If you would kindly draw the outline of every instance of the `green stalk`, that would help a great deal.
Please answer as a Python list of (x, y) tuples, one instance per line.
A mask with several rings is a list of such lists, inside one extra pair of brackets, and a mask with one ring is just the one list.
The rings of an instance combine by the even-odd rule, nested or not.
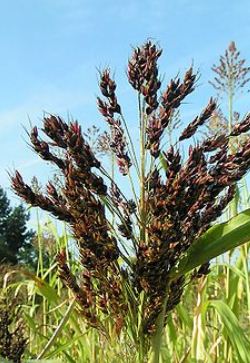
[(139, 344), (139, 363), (143, 363), (144, 362), (145, 348), (145, 341), (143, 331), (143, 315), (145, 299), (145, 293), (143, 290), (140, 295), (140, 301), (138, 317), (138, 326)]
[(208, 282), (207, 276), (201, 278), (198, 284), (197, 302), (194, 316), (193, 321), (193, 330), (192, 334), (191, 353), (192, 358), (196, 360), (197, 362), (204, 361), (205, 357), (205, 340), (206, 336), (205, 331), (204, 312), (203, 312), (207, 297), (206, 298), (206, 293)]
[[(232, 77), (229, 81), (228, 100), (228, 131), (230, 134), (232, 130), (233, 120), (233, 102), (234, 88), (234, 84), (233, 79)], [(237, 199), (235, 198), (230, 202), (229, 207), (229, 218), (231, 218), (237, 215), (238, 212), (237, 207)], [(232, 153), (233, 151), (233, 149), (232, 140), (229, 145), (229, 149)]]
[(146, 158), (145, 139), (145, 119), (143, 110), (141, 106), (141, 104), (140, 93), (138, 97), (139, 106), (140, 128), (140, 218), (141, 222), (140, 235), (140, 239), (142, 243), (146, 243), (146, 218), (145, 213), (146, 209), (145, 190), (145, 166), (146, 168), (145, 162)]
[[(39, 214), (38, 209), (36, 209), (37, 227), (38, 251), (39, 250), (38, 262), (37, 269), (37, 276), (39, 276), (40, 275), (43, 280), (44, 274), (43, 255), (42, 235), (41, 231), (41, 227), (39, 218)], [(47, 314), (47, 302), (44, 296), (43, 297), (42, 305), (43, 317), (43, 333), (45, 337), (47, 334), (47, 322), (46, 318)]]
[[(113, 152), (111, 152), (111, 177), (114, 182), (115, 180), (115, 156)], [(112, 216), (111, 221), (112, 225), (114, 225), (115, 219), (115, 214), (112, 210)]]
[[(248, 259), (249, 243), (247, 243), (241, 247), (241, 252), (243, 264), (244, 272), (245, 276), (246, 292), (247, 305), (249, 324), (250, 322), (250, 283), (248, 267)], [(243, 178), (242, 183), (243, 181), (243, 188), (242, 186), (243, 192), (243, 202), (244, 208), (248, 208), (249, 206), (248, 198), (249, 194), (246, 178)]]
[(53, 345), (58, 337), (65, 326), (70, 316), (72, 310), (73, 310), (75, 302), (75, 297), (71, 302), (67, 310), (60, 323), (53, 334), (48, 342), (42, 351), (37, 357), (37, 359), (40, 359), (44, 357), (45, 355)]
[[(145, 137), (145, 122), (144, 111), (141, 104), (141, 98), (139, 93), (138, 96), (139, 115), (140, 127), (140, 202), (139, 206), (140, 224), (140, 243), (146, 243), (146, 212), (145, 177), (146, 160)], [(145, 299), (145, 293), (143, 293), (141, 298), (139, 324), (139, 341), (140, 349), (139, 347), (140, 361), (143, 362), (144, 360), (144, 339), (143, 326), (144, 322), (143, 322)]]
[[(213, 324), (214, 328), (213, 335), (213, 341), (214, 339), (213, 345), (215, 348), (215, 357), (219, 356), (219, 344), (217, 344), (218, 339), (217, 335), (219, 323), (218, 315), (217, 311), (214, 311), (213, 318)], [(219, 281), (220, 275), (219, 260), (218, 256), (216, 259), (216, 277), (217, 281)], [(217, 282), (215, 285), (214, 291), (214, 295), (215, 299), (218, 299), (219, 294)]]
[(250, 208), (249, 207), (249, 203), (248, 199), (249, 195), (248, 187), (247, 185), (246, 178), (245, 176), (242, 180), (242, 189), (243, 199), (242, 197), (243, 201), (244, 209)]
[[(123, 122), (125, 130), (129, 140), (128, 150), (130, 154), (131, 158), (133, 162), (138, 175), (139, 176), (140, 176), (139, 171), (139, 166), (138, 161), (136, 156), (136, 152), (134, 146), (134, 144), (131, 138), (126, 121), (123, 115), (124, 114), (121, 114), (121, 118)], [(139, 109), (140, 107), (140, 99), (139, 101)], [(130, 147), (131, 145), (131, 149), (130, 151)], [(140, 116), (141, 118), (141, 113)], [(139, 112), (141, 112), (140, 110)], [(140, 95), (139, 96), (140, 98)]]
[[(231, 77), (230, 77), (229, 81), (228, 90), (228, 131), (230, 135), (232, 129), (233, 115), (233, 81)], [(237, 202), (235, 196), (234, 198), (229, 204), (228, 215), (228, 219), (230, 219), (235, 216), (237, 215)], [(230, 294), (230, 270), (227, 266), (226, 269), (226, 295), (227, 299), (229, 298)], [(230, 139), (229, 144), (229, 151), (232, 152), (232, 142)], [(228, 263), (230, 266), (231, 253), (230, 251), (228, 254)]]
[(151, 352), (150, 356), (149, 363), (159, 363), (160, 361), (160, 355), (162, 339), (165, 317), (166, 313), (166, 309), (168, 298), (168, 287), (166, 293), (166, 294), (162, 307), (162, 309), (156, 321), (156, 330), (151, 340)]
[[(228, 132), (231, 133), (233, 121), (233, 102), (234, 88), (234, 84), (233, 75), (229, 78), (228, 97)], [(229, 219), (233, 218), (234, 217), (238, 214), (238, 202), (236, 196), (235, 196), (229, 205)], [(231, 274), (232, 274), (229, 267), (226, 267), (226, 296), (229, 304), (230, 294), (231, 296), (230, 286)], [(228, 338), (225, 343), (225, 355), (229, 361), (230, 361), (232, 353), (230, 348), (229, 339), (230, 338)], [(234, 153), (232, 141), (230, 139), (229, 146), (229, 151)], [(231, 250), (228, 254), (228, 263), (230, 266), (231, 262), (231, 257), (232, 253)], [(237, 189), (237, 184), (236, 187)]]
[(39, 213), (37, 208), (36, 207), (36, 211), (37, 227), (37, 232), (38, 246), (38, 250), (39, 254), (38, 259), (37, 273), (38, 277), (40, 274), (42, 278), (43, 276), (44, 269), (43, 266), (43, 252), (42, 243), (41, 232), (41, 228), (39, 218)]
[(249, 324), (250, 322), (250, 284), (248, 266), (248, 244), (246, 244), (241, 247), (242, 260), (243, 262), (243, 267), (245, 276), (246, 292), (247, 305)]
[(138, 204), (136, 191), (135, 189), (133, 180), (131, 174), (130, 170), (128, 170), (128, 175), (130, 183), (132, 193), (133, 193), (134, 200), (137, 206), (137, 208), (139, 208)]

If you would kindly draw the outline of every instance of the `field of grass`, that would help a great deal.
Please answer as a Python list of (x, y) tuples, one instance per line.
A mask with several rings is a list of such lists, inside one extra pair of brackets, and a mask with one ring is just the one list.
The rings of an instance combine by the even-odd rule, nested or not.
[[(162, 51), (149, 40), (142, 47), (134, 49), (128, 65), (128, 80), (138, 95), (139, 146), (137, 151), (116, 95), (116, 85), (108, 68), (100, 73), (99, 86), (102, 97), (97, 99), (99, 110), (111, 130), (102, 137), (98, 151), (77, 122), (66, 123), (59, 117), (52, 115), (45, 116), (43, 122), (44, 140), (40, 138), (38, 128), (34, 126), (29, 135), (32, 147), (38, 155), (58, 168), (57, 178), (47, 184), (46, 191), (35, 189), (26, 183), (18, 171), (11, 176), (12, 188), (27, 204), (43, 209), (62, 221), (58, 231), (52, 218), (43, 225), (37, 212), (37, 236), (38, 264), (35, 272), (27, 266), (1, 266), (0, 315), (0, 355), (15, 363), (25, 362), (114, 363), (250, 363), (250, 287), (249, 283), (250, 213), (247, 173), (250, 167), (250, 139), (247, 133), (250, 129), (250, 114), (234, 121), (234, 98), (236, 90), (247, 82), (247, 75), (233, 41), (215, 71), (221, 78), (220, 82), (215, 80), (215, 89), (227, 94), (229, 106), (226, 131), (218, 126), (216, 134), (210, 124), (210, 134), (198, 142), (193, 137), (204, 124), (219, 117), (217, 102), (212, 97), (198, 116), (177, 136), (177, 129), (168, 139), (176, 138), (176, 142), (167, 149), (161, 145), (167, 127), (178, 123), (178, 110), (182, 102), (195, 88), (197, 76), (191, 66), (181, 79), (173, 78), (159, 99), (157, 93), (161, 85), (157, 63)], [(110, 162), (107, 170), (99, 160), (98, 153), (103, 142), (107, 145), (102, 151)], [(125, 195), (129, 188), (131, 200)]]

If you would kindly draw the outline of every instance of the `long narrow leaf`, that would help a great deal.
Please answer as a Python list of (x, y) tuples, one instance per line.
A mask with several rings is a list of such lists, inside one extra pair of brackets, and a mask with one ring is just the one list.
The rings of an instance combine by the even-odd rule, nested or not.
[(238, 357), (242, 363), (250, 363), (250, 354), (249, 356), (250, 348), (250, 343), (246, 337), (242, 329), (239, 324), (238, 320), (235, 315), (231, 310), (226, 303), (220, 300), (212, 300), (209, 302), (209, 306), (215, 308), (220, 317), (221, 320), (226, 330), (227, 335), (234, 349), (238, 353)]
[(194, 242), (192, 246), (188, 249), (186, 255), (182, 259), (178, 267), (172, 271), (172, 277), (175, 278), (190, 271), (191, 270), (232, 249), (249, 241), (250, 239), (250, 209), (247, 209), (225, 223), (214, 225), (203, 235)]

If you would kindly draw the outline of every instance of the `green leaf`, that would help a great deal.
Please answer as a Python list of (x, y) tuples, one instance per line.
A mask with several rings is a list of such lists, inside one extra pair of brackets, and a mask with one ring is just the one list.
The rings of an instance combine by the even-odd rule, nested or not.
[(177, 310), (178, 318), (179, 316), (182, 323), (183, 324), (190, 329), (192, 329), (193, 325), (193, 321), (191, 317), (190, 318), (190, 313), (187, 309), (183, 304), (178, 304), (176, 307), (176, 312)]
[(73, 338), (69, 341), (61, 345), (55, 349), (55, 350), (48, 354), (47, 358), (50, 358), (57, 355), (65, 350), (67, 352), (68, 349), (76, 342), (82, 337), (87, 334), (85, 333), (82, 334)]
[(29, 278), (30, 280), (34, 281), (35, 285), (37, 288), (39, 293), (46, 298), (49, 302), (54, 303), (52, 302), (57, 303), (59, 299), (59, 297), (56, 290), (52, 287), (43, 279), (28, 271), (24, 270), (22, 270), (21, 273), (25, 276)]
[(213, 269), (217, 268), (217, 266), (221, 267), (225, 267), (232, 271), (232, 272), (240, 278), (244, 279), (245, 277), (244, 273), (242, 272), (242, 268), (240, 269), (235, 266), (237, 265), (231, 265), (228, 263), (216, 263), (215, 265), (210, 268)]
[(184, 257), (180, 261), (179, 266), (171, 272), (170, 276), (174, 278), (178, 277), (224, 253), (232, 249), (249, 241), (250, 239), (250, 209), (247, 209), (231, 219), (227, 222), (212, 226), (208, 231), (195, 241), (187, 251)]
[(243, 363), (250, 363), (250, 354), (249, 356), (250, 348), (250, 343), (239, 324), (239, 322), (235, 315), (225, 302), (218, 300), (209, 300), (209, 306), (215, 308), (217, 312), (220, 317), (221, 321), (225, 328), (227, 336), (234, 349), (238, 356), (239, 361)]

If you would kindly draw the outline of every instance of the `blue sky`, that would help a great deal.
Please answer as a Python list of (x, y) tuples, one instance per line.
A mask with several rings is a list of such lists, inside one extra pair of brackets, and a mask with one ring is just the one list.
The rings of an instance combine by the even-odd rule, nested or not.
[[(244, 57), (250, 61), (250, 0), (212, 0), (208, 1), (196, 0), (150, 0), (138, 1), (128, 0), (124, 1), (116, 0), (109, 1), (85, 0), (1, 0), (0, 5), (0, 132), (0, 184), (7, 188), (9, 183), (6, 171), (17, 167), (28, 180), (34, 175), (40, 176), (42, 180), (46, 179), (48, 169), (26, 145), (27, 139), (22, 124), (29, 129), (29, 118), (34, 125), (41, 126), (41, 119), (44, 111), (55, 113), (65, 116), (69, 113), (81, 122), (83, 128), (94, 124), (106, 126), (96, 110), (95, 98), (98, 93), (97, 80), (97, 68), (109, 65), (114, 70), (118, 88), (118, 93), (130, 125), (132, 132), (136, 133), (134, 93), (127, 84), (125, 72), (128, 57), (131, 51), (131, 46), (141, 44), (149, 37), (155, 39), (164, 50), (160, 65), (161, 72), (166, 82), (178, 73), (182, 74), (192, 62), (201, 73), (198, 90), (189, 98), (189, 109), (184, 110), (184, 122), (188, 122), (206, 103), (208, 99), (214, 92), (207, 82), (212, 75), (210, 68), (231, 40), (235, 40)], [(239, 100), (242, 112), (250, 109), (250, 94)]]

